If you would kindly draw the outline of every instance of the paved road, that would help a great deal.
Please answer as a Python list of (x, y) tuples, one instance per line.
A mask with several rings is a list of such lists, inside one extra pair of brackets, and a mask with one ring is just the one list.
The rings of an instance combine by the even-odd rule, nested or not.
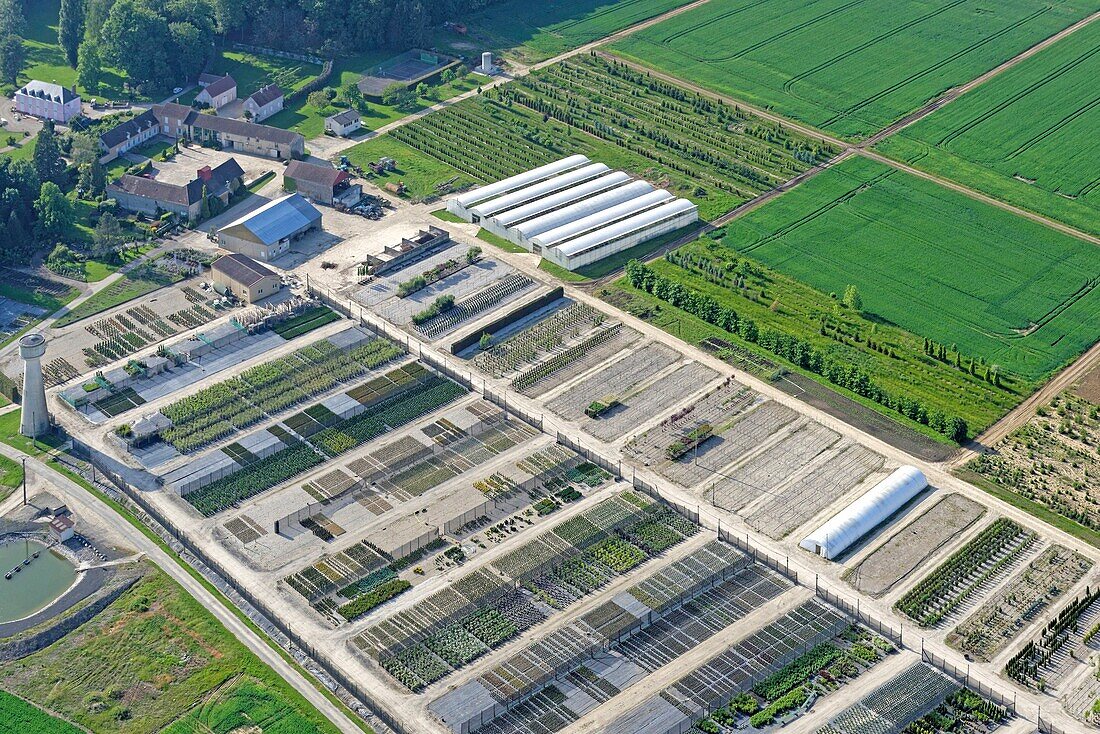
[(0, 454), (17, 461), (27, 458), (27, 473), (53, 484), (55, 493), (64, 498), (77, 514), (94, 517), (101, 524), (112, 527), (132, 549), (144, 554), (200, 603), (243, 644), (301, 694), (344, 734), (362, 734), (363, 730), (270, 646), (255, 632), (225, 606), (165, 551), (93, 494), (75, 482), (24, 453), (5, 444), (0, 444)]

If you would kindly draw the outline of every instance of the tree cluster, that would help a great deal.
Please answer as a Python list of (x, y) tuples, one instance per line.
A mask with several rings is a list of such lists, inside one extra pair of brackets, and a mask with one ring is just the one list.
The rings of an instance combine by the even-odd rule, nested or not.
[(712, 297), (696, 292), (680, 283), (660, 275), (639, 261), (630, 261), (626, 267), (627, 279), (632, 286), (687, 312), (748, 342), (753, 343), (809, 372), (823, 376), (832, 383), (889, 408), (960, 443), (967, 438), (968, 426), (961, 417), (946, 415), (906, 396), (893, 395), (874, 382), (867, 373), (854, 364), (831, 357), (804, 340), (769, 327), (760, 327), (753, 320), (740, 316), (733, 308), (722, 305)]

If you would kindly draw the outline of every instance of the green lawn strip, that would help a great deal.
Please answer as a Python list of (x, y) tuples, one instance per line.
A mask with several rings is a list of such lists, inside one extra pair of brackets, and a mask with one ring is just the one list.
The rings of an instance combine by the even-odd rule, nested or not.
[(268, 171), (262, 175), (253, 182), (247, 186), (247, 190), (251, 193), (256, 193), (261, 189), (276, 176), (275, 171)]
[[(245, 624), (297, 671), (313, 683), (322, 694), (341, 709), (366, 734), (373, 734), (373, 730), (356, 714), (349, 709), (338, 697), (318, 682), (288, 653), (273, 641), (255, 623), (196, 570), (184, 561), (154, 532), (140, 521), (126, 508), (99, 490), (78, 474), (51, 457), (44, 462), (51, 468), (66, 476), (93, 494), (162, 549), (182, 568), (197, 581), (227, 609)], [(38, 441), (38, 448), (31, 447), (31, 440), (18, 434), (20, 410), (14, 410), (0, 416), (0, 441), (28, 454), (40, 457), (48, 451), (43, 446), (50, 445), (52, 454), (63, 442), (56, 436), (49, 437), (47, 441)]]
[(52, 313), (76, 298), (80, 292), (75, 288), (70, 288), (67, 294), (59, 298), (54, 296), (25, 289), (12, 283), (6, 282), (0, 282), (0, 296), (23, 303), (40, 307), (46, 309), (48, 313)]
[(507, 252), (518, 254), (527, 253), (525, 249), (507, 240), (484, 229), (479, 229), (477, 238)]
[[(12, 150), (0, 153), (0, 157), (7, 158), (12, 161), (31, 160), (33, 157), (37, 136), (27, 138), (23, 138), (16, 135), (17, 141), (17, 146)], [(0, 130), (0, 140), (6, 140), (6, 136)]]
[[(390, 157), (396, 161), (396, 170), (380, 174), (369, 174), (366, 180), (382, 189), (386, 183), (405, 183), (410, 198), (421, 199), (435, 194), (435, 185), (456, 177), (454, 188), (461, 188), (477, 182), (471, 177), (463, 175), (445, 163), (406, 146), (387, 135), (383, 135), (356, 145), (345, 152), (351, 162), (369, 172), (368, 163), (376, 161), (382, 157)], [(384, 192), (383, 196), (393, 196), (388, 192)]]
[(99, 291), (58, 319), (53, 325), (59, 327), (68, 325), (135, 299), (178, 281), (178, 279), (170, 276), (139, 268), (125, 275), (117, 281)]
[(696, 346), (708, 337), (714, 337), (735, 345), (766, 361), (762, 363), (738, 364), (741, 368), (751, 372), (762, 379), (773, 380), (779, 378), (775, 371), (764, 367), (767, 362), (781, 365), (783, 370), (797, 373), (822, 385), (830, 390), (940, 443), (954, 445), (942, 435), (928, 427), (909, 419), (890, 409), (831, 382), (824, 377), (800, 368), (756, 345), (745, 341), (684, 311), (632, 287), (622, 279), (597, 291), (597, 296), (617, 307), (642, 318), (672, 335)]
[(1073, 521), (1041, 504), (1028, 499), (991, 481), (985, 477), (968, 469), (963, 468), (954, 470), (954, 475), (976, 486), (997, 498), (1032, 515), (1041, 520), (1095, 547), (1100, 548), (1100, 534)]
[(9, 458), (5, 456), (0, 456), (0, 501), (9, 496), (18, 487), (22, 484), (23, 478), (23, 472), (21, 463)]
[(595, 263), (581, 267), (574, 271), (570, 271), (544, 258), (540, 263), (539, 268), (569, 282), (583, 282), (604, 277), (624, 267), (629, 260), (645, 260), (654, 252), (668, 244), (702, 227), (702, 223), (694, 223), (611, 255)]
[(81, 734), (82, 730), (13, 694), (0, 689), (0, 733), (7, 734)]
[(1028, 381), (1041, 381), (1074, 359), (1096, 340), (1095, 323), (1100, 314), (1100, 248), (944, 187), (871, 160), (860, 157), (849, 159), (727, 225), (722, 243), (823, 292), (843, 293), (849, 284), (858, 287), (865, 311), (943, 345), (956, 344), (964, 359), (975, 358)]
[(431, 212), (431, 215), (445, 222), (462, 224), (467, 222), (465, 220), (444, 208)]
[(976, 13), (967, 3), (946, 3), (930, 6), (918, 0), (903, 0), (892, 5), (888, 19), (873, 5), (834, 0), (806, 4), (797, 0), (757, 3), (739, 0), (717, 0), (692, 9), (623, 38), (611, 46), (612, 51), (731, 96), (849, 138), (865, 137), (916, 109), (945, 90), (967, 82), (1066, 27), (1095, 9), (1081, 0), (1068, 0), (1038, 12), (1029, 0), (1004, 0), (990, 13)]
[(570, 271), (563, 267), (545, 258), (541, 258), (538, 268), (566, 282), (575, 283), (580, 283), (587, 282), (589, 279), (578, 271)]

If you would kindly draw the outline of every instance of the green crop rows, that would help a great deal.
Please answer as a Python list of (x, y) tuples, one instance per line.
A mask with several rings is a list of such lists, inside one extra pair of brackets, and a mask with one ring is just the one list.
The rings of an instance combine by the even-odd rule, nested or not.
[(294, 317), (275, 326), (272, 330), (285, 339), (289, 340), (340, 319), (339, 314), (327, 307), (322, 305), (310, 309)]
[(299, 443), (275, 453), (248, 466), (247, 470), (240, 470), (183, 496), (204, 516), (209, 517), (247, 498), (260, 493), (308, 469), (321, 463), (322, 459), (314, 450), (304, 443)]
[[(698, 203), (702, 218), (713, 218), (838, 152), (826, 144), (794, 133), (787, 128), (678, 87), (646, 77), (618, 63), (582, 56), (539, 70), (513, 85), (488, 91), (481, 97), (456, 104), (391, 131), (388, 136), (424, 156), (433, 158), (479, 181), (497, 180), (574, 153), (582, 153), (599, 162), (644, 176)], [(369, 141), (356, 148), (365, 152), (378, 143)], [(431, 194), (428, 188), (413, 195)]]
[(844, 162), (729, 225), (723, 243), (824, 292), (843, 293), (848, 285), (857, 285), (864, 310), (906, 329), (1029, 380), (1040, 380), (1095, 342), (1095, 326), (1100, 315), (1100, 248), (875, 162), (856, 157)]
[(41, 710), (17, 697), (0, 690), (0, 734), (78, 734), (80, 730), (68, 723), (53, 717)]
[(1100, 94), (1095, 83), (1100, 76), (1100, 25), (1093, 23), (1001, 74), (876, 147), (885, 154), (910, 162), (914, 166), (959, 182), (1003, 200), (1062, 221), (1081, 230), (1100, 235), (1100, 134)]
[(1093, 7), (1078, 0), (1067, 0), (1038, 5), (1026, 0), (1005, 0), (989, 6), (973, 0), (903, 1), (891, 4), (887, 14), (879, 4), (841, 0), (807, 3), (796, 0), (715, 0), (640, 31), (614, 44), (613, 50), (631, 58), (846, 137), (868, 136), (949, 88), (967, 82), (1086, 15)]
[(182, 453), (187, 453), (333, 388), (340, 382), (355, 378), (401, 354), (400, 347), (384, 339), (375, 339), (345, 352), (324, 339), (299, 349), (287, 356), (258, 365), (229, 380), (220, 382), (166, 406), (161, 411), (174, 424), (162, 432), (161, 438)]
[(1003, 517), (998, 519), (951, 556), (898, 601), (895, 607), (923, 626), (932, 626), (963, 602), (971, 592), (1009, 563), (1015, 554), (1033, 541), (1036, 536), (1012, 521)]

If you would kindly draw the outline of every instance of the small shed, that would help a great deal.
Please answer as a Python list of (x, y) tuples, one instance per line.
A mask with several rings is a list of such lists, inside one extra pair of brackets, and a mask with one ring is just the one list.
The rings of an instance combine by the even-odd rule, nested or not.
[(51, 520), (49, 524), (49, 530), (51, 538), (57, 542), (65, 542), (71, 539), (75, 534), (75, 521), (70, 514), (66, 513), (56, 514)]
[(362, 127), (360, 113), (353, 109), (347, 109), (325, 119), (325, 130), (335, 135), (343, 137), (347, 137)]
[(274, 294), (281, 288), (281, 278), (273, 271), (245, 255), (235, 253), (223, 256), (212, 264), (212, 273), (215, 290), (221, 293), (230, 293), (242, 301), (250, 304)]
[(350, 177), (349, 173), (330, 167), (294, 160), (289, 163), (284, 173), (284, 190), (291, 192), (296, 192), (316, 202), (331, 206), (338, 195), (349, 185)]

